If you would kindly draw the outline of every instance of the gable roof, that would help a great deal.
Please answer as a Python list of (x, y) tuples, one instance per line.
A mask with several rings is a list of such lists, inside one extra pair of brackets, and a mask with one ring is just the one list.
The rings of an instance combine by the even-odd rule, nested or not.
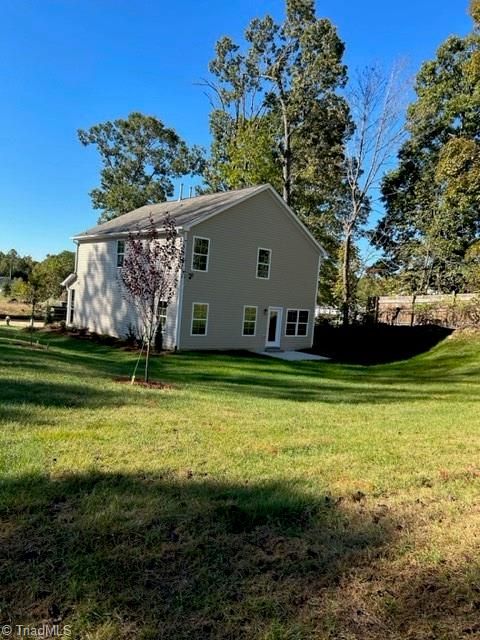
[(74, 240), (105, 239), (125, 236), (134, 231), (140, 231), (148, 228), (150, 215), (155, 225), (160, 229), (168, 214), (178, 228), (187, 230), (199, 223), (228, 209), (264, 191), (269, 191), (284, 209), (294, 220), (325, 257), (327, 255), (324, 249), (315, 239), (305, 226), (277, 193), (270, 184), (257, 186), (225, 192), (203, 195), (176, 201), (169, 201), (157, 204), (146, 205), (127, 213), (107, 222), (100, 224), (74, 236)]

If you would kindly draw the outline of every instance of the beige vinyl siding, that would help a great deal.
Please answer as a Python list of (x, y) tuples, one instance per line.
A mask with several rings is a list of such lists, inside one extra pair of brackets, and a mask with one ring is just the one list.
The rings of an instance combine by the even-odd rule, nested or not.
[[(80, 242), (78, 246), (77, 271), (77, 279), (71, 288), (76, 290), (73, 324), (78, 327), (83, 327), (100, 334), (106, 334), (118, 337), (125, 337), (128, 331), (129, 325), (136, 327), (138, 333), (138, 322), (136, 312), (125, 298), (119, 276), (119, 270), (117, 266), (117, 241), (113, 240)], [(164, 336), (164, 347), (169, 348), (175, 347), (175, 327), (177, 303), (175, 298), (169, 306)]]
[[(185, 349), (264, 349), (267, 327), (267, 310), (269, 306), (282, 307), (281, 349), (299, 349), (311, 346), (320, 251), (299, 227), (271, 192), (265, 191), (193, 227), (188, 235), (185, 263), (188, 271), (192, 262), (192, 242), (194, 235), (210, 239), (208, 272), (191, 271), (184, 281), (180, 348)], [(309, 311), (309, 322), (307, 336), (285, 336), (286, 309), (305, 309)], [(192, 303), (209, 303), (208, 333), (204, 336), (190, 336)], [(254, 306), (258, 308), (255, 336), (242, 336), (244, 306)], [(271, 249), (269, 280), (257, 277), (258, 248)]]

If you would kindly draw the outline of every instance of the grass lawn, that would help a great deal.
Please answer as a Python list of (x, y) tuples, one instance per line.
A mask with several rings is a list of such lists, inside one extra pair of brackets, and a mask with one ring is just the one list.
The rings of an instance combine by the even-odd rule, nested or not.
[(55, 334), (38, 334), (48, 351), (17, 343), (27, 335), (2, 327), (0, 341), (0, 623), (41, 625), (43, 621), (71, 626), (71, 637), (87, 640), (141, 639), (350, 640), (438, 640), (480, 637), (480, 336), (453, 335), (429, 352), (405, 362), (368, 367), (318, 362), (291, 363), (254, 357), (212, 354), (184, 354), (155, 357), (151, 375), (174, 386), (164, 391), (117, 384), (112, 378), (130, 373), (135, 354)]

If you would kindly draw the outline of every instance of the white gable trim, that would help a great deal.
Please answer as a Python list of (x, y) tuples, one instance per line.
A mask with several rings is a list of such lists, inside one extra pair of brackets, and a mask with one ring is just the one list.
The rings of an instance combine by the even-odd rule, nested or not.
[(76, 272), (74, 272), (70, 274), (61, 282), (61, 286), (68, 288), (71, 285), (76, 281), (77, 277), (77, 276)]
[[(189, 231), (196, 226), (254, 197), (263, 192), (267, 191), (272, 194), (274, 198), (292, 220), (320, 253), (323, 259), (327, 258), (328, 254), (290, 207), (285, 202), (270, 184), (266, 184), (257, 187), (254, 191), (238, 199), (234, 203), (229, 203), (213, 212), (199, 217), (195, 220), (191, 222), (177, 227), (177, 231)], [(108, 233), (103, 232), (96, 234), (82, 234), (74, 236), (72, 239), (78, 241), (104, 241), (120, 239), (128, 237), (133, 231), (120, 231)], [(160, 228), (156, 230), (160, 237), (164, 228)], [(147, 229), (142, 229), (139, 234), (148, 233)]]
[[(151, 231), (148, 229), (140, 229), (139, 233), (135, 228), (133, 231), (119, 231), (108, 234), (103, 233), (87, 235), (79, 235), (71, 237), (72, 240), (76, 242), (86, 242), (90, 241), (94, 242), (107, 241), (122, 239), (127, 239), (132, 235), (136, 238), (138, 233), (140, 237), (148, 235)], [(162, 237), (165, 233), (163, 226), (162, 228), (156, 228), (155, 231), (158, 237)], [(175, 229), (179, 232), (183, 231), (184, 227), (178, 225)]]
[(227, 210), (252, 198), (265, 191), (267, 191), (272, 194), (278, 203), (315, 247), (319, 250), (323, 258), (327, 258), (328, 254), (318, 242), (290, 207), (284, 201), (270, 184), (259, 186), (258, 189), (242, 198), (221, 208), (214, 212), (201, 216), (196, 220), (185, 226), (185, 229), (190, 229), (203, 222), (226, 211)]

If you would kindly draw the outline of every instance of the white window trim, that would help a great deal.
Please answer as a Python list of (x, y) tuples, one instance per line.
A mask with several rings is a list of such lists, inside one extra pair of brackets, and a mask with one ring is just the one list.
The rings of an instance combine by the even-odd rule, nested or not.
[[(193, 236), (192, 248), (191, 263), (191, 270), (196, 272), (203, 273), (207, 273), (209, 269), (209, 261), (211, 245), (211, 239), (209, 238), (198, 236)], [(208, 251), (206, 257), (207, 257), (206, 266), (206, 270), (199, 269), (195, 269), (193, 265), (194, 263), (194, 259), (195, 255), (205, 255), (203, 254), (196, 254), (194, 250), (195, 248), (195, 241), (196, 239), (208, 241)]]
[[(254, 305), (244, 305), (243, 307), (242, 330), (242, 337), (252, 338), (256, 336), (256, 331), (258, 319), (258, 306)], [(245, 311), (248, 307), (249, 309), (254, 308), (255, 310), (254, 333), (252, 334), (245, 334), (244, 331), (244, 326), (246, 321), (245, 318)], [(247, 322), (251, 322), (253, 321), (249, 321)]]
[(74, 288), (70, 288), (68, 293), (67, 312), (66, 324), (69, 326), (74, 326), (75, 308), (75, 302), (76, 294)]
[(167, 322), (169, 305), (163, 300), (161, 300), (159, 306), (159, 312), (160, 310), (160, 305), (166, 304), (165, 305), (165, 313), (163, 314), (159, 313), (158, 316), (159, 321), (161, 321), (161, 319), (164, 319), (164, 324), (162, 328), (162, 332), (165, 330)]
[[(209, 311), (209, 303), (201, 302), (193, 302), (191, 310), (191, 318), (190, 337), (206, 337), (208, 334)], [(205, 323), (205, 334), (193, 334), (194, 310), (194, 305), (205, 305), (207, 308), (207, 315)]]
[[(126, 251), (126, 244), (124, 240), (118, 239), (116, 242), (116, 265), (117, 269), (122, 269), (124, 263)], [(122, 242), (124, 248), (123, 252), (119, 252), (119, 243)], [(121, 254), (123, 257), (122, 265), (118, 265), (118, 259)]]
[[(257, 253), (256, 272), (256, 279), (265, 280), (269, 280), (270, 278), (271, 271), (272, 257), (272, 250), (268, 248), (262, 247), (258, 247)], [(260, 251), (268, 251), (269, 253), (268, 273), (268, 277), (266, 278), (258, 276), (259, 258)], [(264, 264), (266, 263), (262, 263), (260, 264)]]
[[(295, 308), (287, 308), (285, 318), (285, 330), (284, 337), (289, 338), (307, 338), (310, 330), (310, 326), (311, 310), (307, 309)], [(287, 334), (287, 324), (294, 324), (288, 321), (288, 315), (289, 311), (294, 311), (298, 312), (297, 315), (297, 320), (295, 324), (296, 326), (296, 334)], [(298, 324), (307, 324), (307, 333), (304, 335), (298, 335)], [(299, 323), (300, 312), (304, 311), (308, 313), (308, 318), (307, 323)]]

